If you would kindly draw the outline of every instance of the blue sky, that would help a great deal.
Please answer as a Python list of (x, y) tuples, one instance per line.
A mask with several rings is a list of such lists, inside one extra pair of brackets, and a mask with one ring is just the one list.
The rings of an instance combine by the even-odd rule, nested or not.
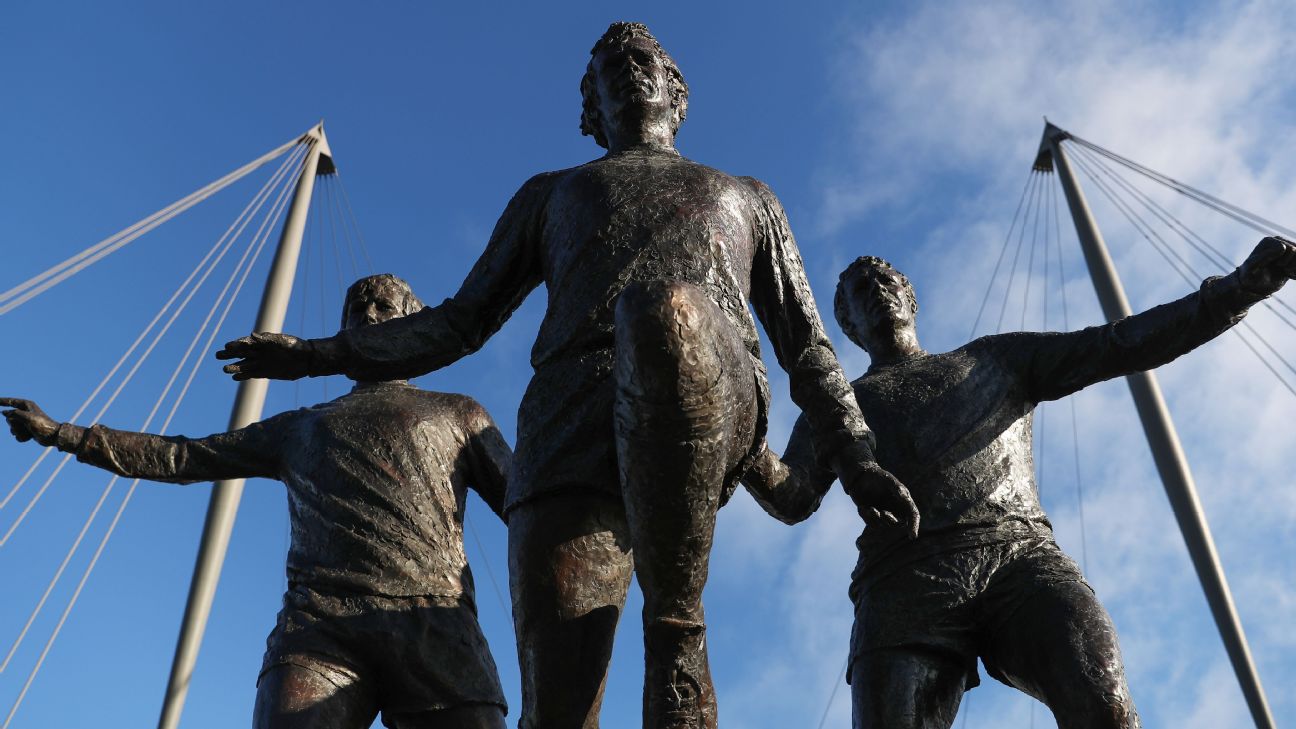
[[(440, 9), (430, 4), (226, 3), (216, 6), (9, 3), (0, 18), (1, 138), (0, 237), (6, 289), (325, 120), (333, 151), (376, 268), (405, 276), (428, 302), (454, 292), (512, 192), (532, 173), (579, 164), (602, 152), (578, 131), (578, 82), (594, 40), (616, 18), (645, 21), (678, 61), (693, 91), (678, 147), (692, 159), (769, 182), (787, 209), (824, 314), (839, 270), (855, 255), (882, 254), (911, 276), (921, 300), (920, 336), (933, 352), (965, 342), (1038, 143), (1042, 115), (1100, 144), (1288, 225), (1296, 197), (1291, 36), (1296, 17), (1283, 3), (1229, 3), (1217, 8), (1099, 2), (1068, 10), (1000, 0), (983, 3), (656, 5), (593, 3)], [(1078, 395), (1087, 573), (1119, 628), (1134, 695), (1148, 726), (1247, 726), (1247, 714), (1145, 449), (1125, 385), (1117, 381)], [(711, 650), (724, 727), (783, 727), (849, 724), (848, 691), (837, 690), (852, 617), (845, 593), (860, 524), (847, 500), (834, 492), (816, 517), (793, 529), (769, 519), (742, 493), (721, 514), (707, 597)], [(1226, 338), (1163, 369), (1162, 380), (1279, 724), (1296, 722), (1296, 572), (1296, 495), (1289, 487), (1292, 398), (1237, 342)], [(141, 484), (12, 726), (137, 726), (156, 721), (210, 487)], [(38, 400), (55, 418), (67, 418), (266, 177), (267, 170), (230, 189), (1, 319), (0, 390)], [(181, 726), (225, 728), (248, 721), (261, 653), (282, 593), (288, 518), (280, 485), (250, 481)], [(0, 551), (0, 651), (17, 634), (98, 496), (106, 476), (71, 463)], [(544, 295), (537, 292), (479, 354), (418, 384), (473, 395), (492, 412), (510, 440)], [(467, 552), (477, 575), (480, 610), (516, 720), (517, 670), (508, 615), (490, 582), (506, 583), (503, 526), (476, 500)], [(1081, 531), (1066, 403), (1043, 408), (1043, 497), (1063, 547), (1080, 556)], [(1111, 210), (1094, 203), (1136, 310), (1190, 290)], [(201, 294), (103, 421), (137, 428), (210, 299)], [(642, 666), (637, 604), (632, 597), (619, 636), (604, 712), (605, 727), (636, 727)], [(0, 716), (7, 713), (105, 526), (100, 519), (0, 682)], [(983, 676), (958, 727), (1047, 726), (1043, 708)], [(198, 435), (223, 429), (235, 386), (208, 360), (170, 431)], [(311, 294), (290, 307), (287, 330), (313, 336), (332, 332), (340, 299), (336, 274), (302, 274)], [(1072, 324), (1096, 323), (1100, 316), (1070, 231), (1063, 229)], [(344, 380), (272, 386), (266, 414), (338, 395)], [(1174, 206), (1238, 262), (1258, 236)], [(40, 450), (0, 441), (0, 497), (16, 482)], [(797, 413), (777, 372), (771, 441), (780, 448)], [(250, 290), (233, 309), (220, 341), (250, 328), (257, 297)], [(831, 327), (847, 374), (857, 377), (868, 361)], [(5, 531), (36, 489), (31, 482), (0, 513)], [(1284, 332), (1267, 313), (1251, 319), (1276, 342)], [(1060, 290), (1037, 277), (1033, 291)]]

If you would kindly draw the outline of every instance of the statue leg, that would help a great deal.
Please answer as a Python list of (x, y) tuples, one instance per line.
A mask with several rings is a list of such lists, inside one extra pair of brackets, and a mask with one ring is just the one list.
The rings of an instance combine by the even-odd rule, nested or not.
[(629, 586), (633, 565), (623, 506), (617, 498), (597, 493), (567, 493), (526, 502), (510, 512), (508, 522), (511, 594), (522, 682), (521, 729), (597, 729), (602, 698), (617, 625)]
[(856, 657), (851, 666), (851, 682), (854, 729), (948, 729), (954, 722), (967, 682), (967, 662), (942, 652), (918, 649), (890, 648), (869, 651)]
[(378, 714), (377, 700), (372, 690), (351, 671), (315, 656), (294, 656), (291, 661), (280, 662), (264, 671), (258, 682), (253, 724), (254, 729), (367, 729)]
[(1128, 689), (1115, 630), (1109, 616), (1087, 584), (1079, 580), (1043, 586), (1023, 603), (992, 636), (983, 659), (989, 672), (996, 678), (1033, 696), (1048, 705), (1056, 717), (1060, 729), (1136, 729), (1140, 723)]
[(716, 514), (727, 475), (751, 449), (756, 418), (755, 380), (749, 357), (732, 326), (710, 298), (694, 285), (662, 281), (626, 287), (616, 306), (615, 419), (619, 467), (638, 580), (644, 596), (645, 682), (643, 726), (653, 728), (708, 728), (716, 726), (715, 698), (707, 659), (702, 594), (706, 580)]

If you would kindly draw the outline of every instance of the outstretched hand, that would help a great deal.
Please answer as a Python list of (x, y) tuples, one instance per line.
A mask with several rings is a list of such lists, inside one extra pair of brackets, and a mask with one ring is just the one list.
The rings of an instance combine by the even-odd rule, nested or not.
[(854, 502), (861, 516), (870, 527), (881, 527), (901, 530), (908, 538), (917, 538), (920, 519), (918, 510), (907, 488), (889, 472), (882, 468), (873, 459), (869, 458), (852, 458), (843, 464), (838, 474), (844, 489)]
[(232, 375), (234, 379), (239, 381), (257, 378), (295, 380), (308, 375), (312, 357), (311, 344), (306, 340), (282, 333), (255, 333), (249, 336), (228, 342), (214, 356), (221, 360), (235, 359), (240, 360), (223, 366), (223, 371)]
[(33, 401), (17, 398), (0, 398), (0, 406), (11, 408), (2, 412), (12, 433), (19, 442), (34, 440), (42, 446), (49, 446), (54, 444), (59, 423), (48, 417)]
[(1246, 289), (1271, 293), (1282, 287), (1288, 279), (1296, 278), (1296, 244), (1284, 238), (1273, 236), (1262, 239), (1238, 270), (1241, 285)]

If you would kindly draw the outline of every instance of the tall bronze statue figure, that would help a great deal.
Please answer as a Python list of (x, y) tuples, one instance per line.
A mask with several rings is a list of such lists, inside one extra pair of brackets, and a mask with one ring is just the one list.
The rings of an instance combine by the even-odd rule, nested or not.
[(680, 157), (673, 140), (687, 109), (687, 87), (679, 70), (643, 24), (614, 23), (594, 47), (581, 87), (584, 103), (581, 126), (608, 154), (579, 167), (537, 175), (523, 185), (501, 216), (485, 250), (453, 298), (405, 318), (319, 340), (260, 334), (228, 344), (219, 357), (244, 359), (225, 368), (237, 378), (293, 378), (339, 372), (363, 379), (412, 376), (440, 368), (480, 348), (537, 285), (547, 285), (548, 307), (532, 352), (534, 374), (520, 407), (516, 458), (507, 496), (513, 602), (523, 683), (522, 728), (546, 729), (596, 728), (608, 660), (632, 571), (643, 589), (646, 661), (644, 727), (715, 727), (716, 707), (706, 654), (702, 596), (717, 511), (763, 443), (768, 392), (750, 301), (790, 378), (793, 397), (806, 414), (826, 464), (901, 537), (916, 527), (916, 513), (904, 488), (874, 463), (868, 431), (822, 327), (785, 214), (771, 190), (755, 179), (735, 177)]
[[(870, 369), (852, 384), (863, 413), (878, 423), (877, 462), (908, 484), (922, 519), (918, 539), (908, 540), (869, 527), (858, 541), (860, 556), (849, 591), (856, 609), (849, 671), (856, 729), (943, 729), (952, 726), (963, 692), (979, 683), (975, 661), (979, 657), (993, 677), (1048, 704), (1062, 729), (1128, 728), (1140, 726), (1128, 689), (1113, 624), (1074, 562), (1059, 549), (1039, 500), (1032, 458), (1032, 411), (1039, 402), (1059, 399), (1097, 382), (1160, 366), (1212, 339), (1240, 321), (1250, 306), (1278, 290), (1296, 271), (1296, 245), (1281, 239), (1265, 238), (1235, 273), (1206, 280), (1196, 293), (1116, 322), (1067, 333), (1020, 332), (983, 337), (945, 354), (929, 354), (919, 347), (915, 325), (918, 304), (909, 281), (881, 258), (860, 257), (840, 275), (834, 310), (845, 334), (871, 355)], [(816, 462), (814, 435), (804, 420), (797, 423), (782, 461), (767, 450), (744, 481), (766, 510), (787, 522), (799, 521), (815, 510), (834, 477)], [(858, 504), (867, 518), (871, 504)]]
[[(492, 509), (501, 514), (511, 452), (487, 412), (469, 397), (421, 390), (401, 380), (360, 378), (351, 393), (314, 407), (287, 412), (238, 430), (192, 439), (55, 423), (28, 400), (0, 399), (13, 434), (75, 454), (79, 460), (125, 476), (180, 483), (247, 477), (278, 478), (288, 489), (292, 535), (287, 564), (289, 587), (259, 675), (254, 724), (258, 729), (366, 729), (381, 709), (385, 726), (395, 729), (503, 729), (506, 706), (492, 657), (477, 622), (473, 582), (463, 550), (463, 519), (467, 487), (472, 486)], [(405, 282), (392, 275), (362, 278), (347, 291), (342, 330), (352, 333), (423, 307)]]

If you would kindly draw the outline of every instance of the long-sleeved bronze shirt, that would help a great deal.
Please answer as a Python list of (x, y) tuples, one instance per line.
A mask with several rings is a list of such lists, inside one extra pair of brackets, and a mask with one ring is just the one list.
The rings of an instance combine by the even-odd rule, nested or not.
[[(341, 333), (341, 370), (357, 380), (412, 376), (440, 368), (481, 347), (533, 289), (543, 282), (548, 296), (547, 310), (532, 351), (533, 378), (520, 405), (515, 465), (507, 500), (508, 508), (541, 494), (572, 487), (619, 494), (613, 419), (614, 306), (621, 291), (633, 281), (672, 280), (694, 284), (710, 295), (743, 339), (751, 358), (739, 366), (750, 367), (764, 405), (769, 394), (754, 322), (746, 304), (750, 301), (791, 381), (793, 399), (807, 413), (822, 452), (831, 452), (866, 435), (867, 429), (822, 326), (786, 216), (774, 195), (758, 180), (734, 177), (681, 157), (672, 151), (652, 149), (620, 152), (572, 169), (535, 176), (520, 189), (501, 216), (486, 249), (453, 297), (408, 317)], [(757, 442), (764, 432), (763, 407)]]
[[(1235, 275), (1207, 279), (1196, 293), (1115, 322), (1066, 333), (1020, 332), (982, 337), (943, 355), (921, 353), (894, 363), (873, 366), (852, 385), (866, 417), (878, 423), (876, 461), (907, 486), (920, 512), (920, 535), (913, 541), (886, 529), (866, 529), (857, 542), (861, 554), (852, 585), (853, 596), (867, 575), (879, 576), (914, 559), (972, 544), (996, 542), (1051, 528), (1039, 501), (1032, 454), (1032, 412), (1039, 402), (1059, 399), (1097, 382), (1158, 367), (1212, 339), (1240, 321), (1249, 307), (1266, 295), (1244, 291)], [(782, 460), (787, 466), (780, 475), (757, 471), (747, 478), (748, 487), (767, 510), (791, 522), (804, 518), (816, 507), (834, 478), (815, 457), (812, 431), (799, 420)]]
[(462, 524), (467, 488), (471, 485), (497, 513), (501, 512), (511, 452), (487, 412), (469, 397), (421, 390), (401, 382), (358, 385), (348, 395), (313, 407), (287, 412), (237, 430), (195, 439), (118, 431), (97, 425), (83, 431), (60, 428), (60, 449), (75, 452), (79, 460), (130, 477), (180, 483), (243, 477), (280, 479), (288, 489), (292, 534), (287, 566), (289, 582), (324, 591), (396, 596), (430, 595), (474, 599), (473, 585), (463, 548)]

